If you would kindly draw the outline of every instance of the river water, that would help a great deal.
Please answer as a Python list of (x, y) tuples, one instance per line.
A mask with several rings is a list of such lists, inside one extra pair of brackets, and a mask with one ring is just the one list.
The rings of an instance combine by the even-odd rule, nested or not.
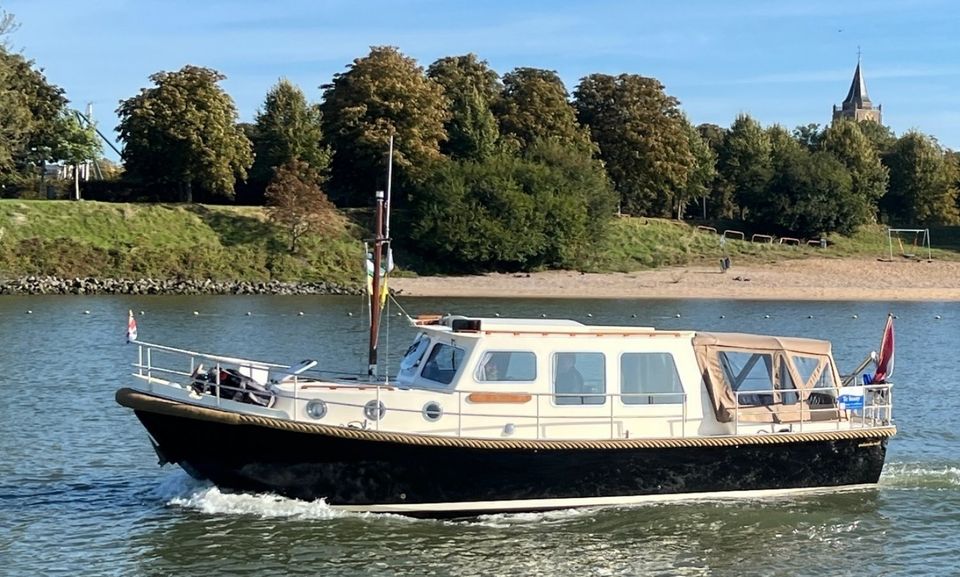
[[(960, 401), (954, 392), (960, 327), (960, 303), (763, 302), (759, 301), (409, 299), (401, 303), (410, 313), (453, 312), (483, 315), (568, 317), (591, 323), (756, 332), (831, 339), (840, 369), (851, 370), (868, 351), (877, 348), (887, 311), (898, 315), (895, 411), (900, 433), (891, 440), (886, 467), (877, 489), (760, 500), (723, 500), (529, 514), (497, 515), (458, 521), (414, 520), (394, 516), (339, 513), (320, 502), (308, 503), (261, 495), (229, 495), (191, 479), (176, 467), (159, 468), (145, 434), (133, 414), (113, 402), (115, 389), (128, 384), (137, 348), (124, 344), (127, 310), (136, 311), (142, 341), (289, 363), (316, 357), (328, 369), (362, 370), (365, 362), (365, 320), (361, 300), (350, 297), (6, 297), (0, 298), (0, 575), (660, 575), (960, 575)], [(392, 306), (386, 357), (395, 364), (412, 334)]]

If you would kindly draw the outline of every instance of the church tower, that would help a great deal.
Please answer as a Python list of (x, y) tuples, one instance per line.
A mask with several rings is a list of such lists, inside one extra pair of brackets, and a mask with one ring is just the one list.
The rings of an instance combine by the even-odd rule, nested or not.
[(862, 72), (860, 58), (858, 53), (858, 62), (849, 91), (846, 98), (839, 108), (834, 104), (833, 109), (833, 120), (844, 119), (851, 119), (857, 121), (871, 121), (882, 125), (882, 106), (878, 105), (875, 109), (869, 98)]

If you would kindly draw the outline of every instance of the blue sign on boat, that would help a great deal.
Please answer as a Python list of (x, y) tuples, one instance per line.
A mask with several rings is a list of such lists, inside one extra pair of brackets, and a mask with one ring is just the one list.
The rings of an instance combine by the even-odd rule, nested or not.
[(864, 397), (861, 395), (841, 395), (837, 398), (840, 409), (845, 410), (862, 410), (864, 406)]

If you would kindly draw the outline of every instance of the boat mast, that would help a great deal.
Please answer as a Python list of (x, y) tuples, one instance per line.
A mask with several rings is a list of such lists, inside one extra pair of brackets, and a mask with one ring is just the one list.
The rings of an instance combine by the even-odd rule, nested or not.
[(376, 197), (375, 235), (372, 243), (373, 249), (373, 269), (370, 296), (370, 325), (368, 371), (368, 376), (377, 377), (378, 353), (378, 339), (381, 314), (381, 278), (382, 248), (386, 241), (383, 231), (384, 223), (384, 194), (383, 190), (377, 190)]
[[(378, 340), (382, 309), (384, 300), (381, 295), (382, 285), (385, 281), (383, 273), (384, 268), (388, 273), (392, 266), (392, 250), (390, 246), (389, 232), (390, 220), (390, 203), (392, 176), (393, 135), (390, 134), (386, 194), (381, 190), (376, 191), (375, 236), (373, 240), (373, 272), (370, 299), (370, 328), (368, 370), (368, 377), (378, 377)], [(383, 267), (383, 249), (385, 245), (387, 249), (387, 267)]]

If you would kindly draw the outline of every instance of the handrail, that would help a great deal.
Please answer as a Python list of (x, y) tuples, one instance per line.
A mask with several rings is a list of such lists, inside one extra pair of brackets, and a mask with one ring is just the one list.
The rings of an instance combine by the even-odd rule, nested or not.
[[(456, 418), (456, 436), (462, 436), (465, 429), (474, 429), (466, 420), (474, 418), (504, 418), (523, 421), (522, 427), (536, 426), (535, 439), (544, 438), (544, 425), (578, 420), (591, 425), (608, 424), (610, 438), (622, 438), (629, 420), (666, 419), (669, 427), (676, 426), (678, 418), (681, 439), (687, 436), (689, 394), (685, 392), (571, 392), (459, 391), (447, 389), (434, 392), (457, 395), (456, 412), (444, 411), (441, 418)], [(265, 391), (237, 387), (220, 381), (220, 369), (225, 365), (267, 367), (283, 371), (288, 366), (197, 352), (137, 341), (139, 347), (134, 376), (146, 380), (153, 391), (154, 385), (170, 385), (188, 389), (195, 383), (209, 386), (213, 391), (201, 393), (215, 397), (217, 406), (239, 393), (266, 395), (291, 400), (294, 412), (288, 417), (303, 422), (305, 417), (300, 416), (303, 403), (312, 399), (303, 397), (303, 391), (318, 382), (295, 375), (281, 388), (275, 380), (263, 384)], [(782, 411), (799, 412), (799, 419), (774, 424), (788, 426), (792, 433), (796, 426), (802, 433), (806, 424), (815, 422), (815, 415), (822, 413), (844, 414), (844, 418), (835, 419), (837, 430), (846, 421), (847, 427), (868, 428), (888, 426), (892, 421), (892, 383), (857, 385), (864, 394), (863, 407), (855, 410), (841, 409), (836, 402), (841, 387), (829, 386), (798, 390), (775, 389), (736, 391), (732, 434), (765, 432), (762, 428), (772, 423), (745, 423), (741, 418), (741, 409), (760, 407), (786, 407)], [(154, 351), (184, 356), (189, 362), (190, 372), (167, 366), (155, 366)], [(510, 405), (516, 409), (521, 396), (524, 404), (533, 399), (533, 410), (525, 413), (479, 411), (478, 405)], [(392, 392), (397, 386), (374, 382), (347, 384), (333, 381), (332, 386), (362, 389), (376, 388), (375, 401), (381, 406), (381, 389)], [(183, 381), (193, 376), (198, 360), (216, 361), (211, 380)], [(822, 393), (832, 398), (830, 406), (809, 405), (809, 393)], [(326, 397), (322, 401), (331, 405), (364, 409), (366, 402), (353, 403)], [(744, 404), (741, 398), (746, 395), (770, 395), (772, 401), (761, 404)], [(389, 412), (422, 413), (422, 408), (391, 406)], [(563, 398), (594, 399), (601, 402), (563, 403)], [(541, 409), (542, 397), (554, 408), (545, 415)], [(788, 403), (781, 398), (784, 393), (795, 393), (796, 401)], [(634, 410), (644, 406), (661, 408), (647, 414)], [(381, 431), (381, 419), (376, 418), (372, 426)], [(635, 399), (647, 398), (647, 403), (630, 402)], [(260, 410), (270, 410), (262, 405), (250, 405)]]

